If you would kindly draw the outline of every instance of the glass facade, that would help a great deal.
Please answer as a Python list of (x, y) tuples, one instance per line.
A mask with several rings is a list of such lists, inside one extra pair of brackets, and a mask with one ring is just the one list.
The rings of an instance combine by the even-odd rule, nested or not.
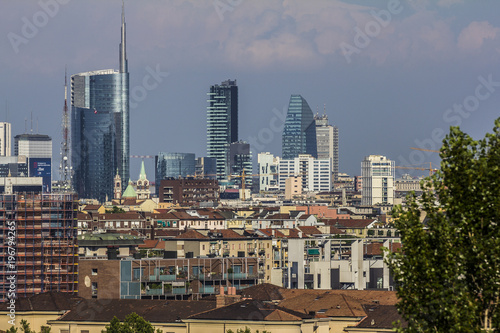
[[(247, 188), (251, 188), (252, 184), (252, 158), (250, 150), (250, 145), (243, 141), (238, 141), (230, 144), (228, 162), (229, 160), (229, 169), (231, 175), (241, 176), (244, 170), (246, 175), (249, 177), (245, 177), (245, 184)], [(238, 177), (234, 179), (236, 184), (241, 184), (242, 178)]]
[(316, 128), (313, 114), (306, 100), (300, 95), (291, 95), (282, 137), (282, 159), (292, 159), (298, 157), (299, 154), (308, 154), (317, 159)]
[(162, 179), (173, 178), (184, 178), (195, 175), (196, 162), (194, 153), (170, 153), (160, 152), (156, 159), (155, 179), (157, 190)]
[(227, 160), (229, 145), (238, 140), (238, 88), (235, 81), (227, 80), (218, 85), (211, 86), (208, 94), (207, 121), (207, 153), (208, 157), (216, 159), (216, 168), (219, 179), (224, 179), (229, 173), (229, 165)]
[[(117, 170), (122, 179), (129, 179), (129, 130), (128, 73), (109, 70), (76, 74), (71, 77), (72, 89), (72, 115), (71, 119), (72, 137), (72, 148), (71, 157), (74, 174), (73, 182), (75, 191), (83, 198), (95, 198), (101, 201), (113, 197), (113, 180)], [(128, 183), (123, 181), (124, 186)]]

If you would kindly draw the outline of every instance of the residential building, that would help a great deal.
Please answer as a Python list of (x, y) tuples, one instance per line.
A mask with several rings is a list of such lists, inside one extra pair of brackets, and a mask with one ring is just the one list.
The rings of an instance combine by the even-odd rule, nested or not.
[(275, 156), (268, 152), (263, 153), (258, 153), (258, 166), (259, 188), (259, 192), (275, 191), (279, 190), (278, 181), (278, 167), (280, 158)]
[(302, 154), (292, 159), (281, 159), (279, 162), (278, 177), (280, 190), (284, 191), (286, 179), (290, 177), (301, 177), (302, 187), (302, 192), (327, 192), (331, 190), (332, 183), (331, 180), (331, 159), (318, 159), (306, 154)]
[(130, 179), (129, 166), (129, 83), (128, 62), (126, 54), (126, 33), (125, 18), (123, 9), (122, 16), (119, 70), (99, 70), (80, 73), (71, 76), (71, 157), (74, 174), (73, 181), (73, 187), (81, 198), (93, 198), (104, 202), (106, 197), (113, 198), (114, 177), (117, 169), (123, 182), (122, 186), (126, 186), (125, 180)]
[[(78, 204), (77, 196), (73, 194), (54, 194), (17, 192), (10, 194), (0, 194), (0, 238), (4, 240), (0, 245), (0, 251), (3, 255), (0, 259), (0, 301), (5, 301), (9, 298), (8, 294), (11, 282), (7, 278), (14, 270), (16, 273), (16, 297), (24, 297), (47, 291), (59, 291), (74, 295), (78, 289), (77, 221), (76, 217)], [(15, 245), (11, 245), (6, 241), (11, 239), (12, 232), (15, 236)], [(8, 259), (7, 253), (15, 257), (15, 261)]]
[(314, 118), (316, 127), (317, 151), (318, 155), (318, 159), (332, 159), (332, 172), (335, 180), (339, 172), (339, 135), (337, 126), (333, 126), (328, 123), (328, 117), (325, 113), (320, 117), (317, 113)]
[(238, 141), (238, 88), (236, 80), (227, 80), (218, 85), (212, 85), (208, 93), (207, 120), (207, 156), (216, 159), (216, 169), (217, 179), (221, 180), (226, 178), (230, 174), (228, 159), (228, 150), (231, 143)]
[(296, 158), (301, 154), (308, 154), (317, 159), (316, 127), (313, 114), (306, 100), (300, 95), (291, 95), (287, 114), (282, 135), (282, 159), (289, 160)]
[(292, 176), (285, 179), (285, 199), (287, 200), (291, 200), (297, 196), (301, 196), (302, 194), (302, 177), (298, 176)]
[(11, 156), (11, 124), (7, 122), (0, 122), (0, 156)]
[(52, 180), (51, 173), (52, 151), (52, 139), (48, 135), (36, 134), (22, 134), (14, 136), (15, 152), (15, 156), (25, 156), (28, 160), (28, 177), (42, 177), (43, 179), (44, 192), (48, 193), (51, 192)]
[(166, 203), (174, 205), (191, 206), (198, 206), (202, 203), (216, 203), (219, 199), (219, 186), (217, 180), (209, 179), (186, 178), (176, 179), (165, 179), (160, 181), (159, 192), (159, 200), (160, 204)]
[(378, 155), (370, 155), (365, 157), (361, 164), (362, 182), (362, 205), (367, 206), (371, 206), (377, 204), (392, 205), (394, 202), (394, 188), (395, 162), (384, 156)]

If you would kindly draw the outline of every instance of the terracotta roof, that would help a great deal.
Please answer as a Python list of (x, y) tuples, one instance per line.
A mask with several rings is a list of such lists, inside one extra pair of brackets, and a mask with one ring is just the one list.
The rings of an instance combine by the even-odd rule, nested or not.
[(156, 249), (161, 250), (165, 250), (165, 241), (155, 240), (157, 239), (153, 240), (148, 239), (143, 241), (145, 243), (138, 246), (139, 248)]
[(239, 234), (231, 229), (223, 229), (215, 231), (222, 234), (222, 238), (248, 238), (244, 236)]
[(273, 231), (274, 233), (274, 237), (279, 237), (283, 238), (286, 236), (278, 230), (273, 228), (268, 228), (266, 229), (259, 229), (258, 231), (269, 237), (273, 237)]
[(265, 301), (271, 301), (282, 300), (283, 296), (281, 295), (281, 291), (283, 288), (272, 284), (266, 283), (261, 283), (263, 284), (258, 284), (244, 289), (239, 291), (239, 294), (244, 298), (249, 298), (254, 300)]
[(336, 226), (331, 225), (330, 228), (330, 234), (345, 234), (345, 231), (342, 230), (335, 227)]
[(329, 317), (365, 317), (365, 312), (362, 306), (362, 302), (350, 296), (336, 293), (332, 293), (323, 291), (323, 293), (299, 293), (294, 297), (288, 297), (279, 303), (282, 306), (299, 312), (319, 314)]
[(156, 323), (174, 322), (180, 319), (185, 319), (189, 316), (215, 308), (216, 303), (212, 301), (172, 301), (143, 299), (139, 300), (125, 299), (86, 299), (81, 301), (69, 312), (56, 321), (87, 321), (91, 320), (97, 322), (109, 322), (115, 316), (122, 321), (129, 314), (134, 312), (149, 322)]
[(175, 238), (180, 239), (208, 239), (210, 238), (206, 236), (195, 230), (193, 230), (191, 229), (186, 232), (175, 237)]
[(96, 205), (88, 204), (90, 205), (85, 205), (84, 209), (85, 211), (89, 211), (93, 210), (96, 211), (103, 206), (101, 205)]
[(81, 221), (86, 220), (92, 220), (92, 217), (88, 214), (82, 212), (78, 212), (77, 216), (77, 220)]
[(172, 228), (163, 228), (161, 229), (154, 229), (155, 238), (156, 237), (168, 237), (172, 238), (177, 236), (181, 234), (182, 232), (181, 230)]
[(395, 291), (375, 290), (344, 290), (338, 289), (330, 290), (324, 291), (326, 290), (298, 289), (283, 289), (281, 292), (285, 300), (289, 298), (304, 294), (312, 294), (318, 296), (326, 293), (333, 294), (340, 294), (348, 296), (360, 301), (361, 304), (365, 304), (376, 303), (382, 305), (395, 305), (398, 301)]
[(111, 213), (99, 214), (98, 216), (100, 220), (129, 220), (133, 219), (138, 220), (145, 220), (144, 216), (137, 212), (125, 212), (123, 213)]
[(305, 220), (311, 216), (313, 215), (311, 214), (304, 214), (300, 216), (299, 219), (300, 220)]
[(270, 304), (254, 300), (245, 300), (240, 302), (191, 316), (188, 319), (219, 320), (233, 320), (244, 321), (248, 320), (255, 321), (301, 321), (304, 319), (309, 319), (313, 316)]
[(320, 230), (313, 226), (300, 226), (297, 228), (305, 234), (309, 235), (313, 235), (322, 234)]
[[(371, 256), (378, 255), (383, 255), (382, 247), (385, 245), (382, 243), (376, 242), (372, 242), (374, 243), (365, 244), (364, 247), (364, 254), (367, 255), (373, 255)], [(401, 249), (401, 243), (390, 243), (389, 248), (392, 252), (396, 252), (397, 250)]]

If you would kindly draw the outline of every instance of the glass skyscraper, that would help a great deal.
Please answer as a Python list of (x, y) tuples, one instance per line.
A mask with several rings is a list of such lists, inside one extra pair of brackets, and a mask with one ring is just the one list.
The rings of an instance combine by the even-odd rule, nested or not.
[(313, 114), (306, 100), (300, 95), (291, 95), (289, 105), (282, 136), (282, 158), (287, 160), (296, 158), (301, 154), (308, 154), (317, 159), (316, 127)]
[[(113, 179), (117, 171), (121, 179), (129, 180), (129, 84), (128, 61), (126, 55), (126, 30), (124, 12), (122, 8), (122, 18), (120, 52), (120, 70), (100, 70), (76, 74), (71, 77), (71, 133), (72, 145), (71, 158), (74, 175), (73, 183), (75, 191), (83, 198), (95, 198), (101, 201), (113, 197)], [(124, 186), (128, 184), (123, 181)]]
[(212, 85), (208, 94), (207, 121), (207, 153), (208, 157), (216, 159), (217, 179), (223, 179), (230, 173), (228, 160), (228, 150), (231, 143), (238, 141), (238, 88), (236, 84), (236, 80), (227, 80), (218, 85)]

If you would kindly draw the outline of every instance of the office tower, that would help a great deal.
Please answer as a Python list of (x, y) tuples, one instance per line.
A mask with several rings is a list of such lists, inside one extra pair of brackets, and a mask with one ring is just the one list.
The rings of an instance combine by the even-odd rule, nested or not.
[(337, 126), (333, 126), (328, 123), (328, 117), (325, 113), (322, 116), (316, 115), (314, 117), (316, 127), (317, 149), (318, 159), (332, 159), (332, 172), (335, 180), (336, 179), (339, 171), (339, 143), (338, 130)]
[(282, 137), (282, 158), (287, 160), (296, 158), (301, 154), (308, 154), (316, 158), (317, 156), (316, 129), (313, 114), (306, 100), (300, 95), (291, 95)]
[(207, 121), (207, 153), (208, 157), (216, 159), (216, 168), (219, 179), (224, 179), (229, 173), (227, 160), (229, 145), (234, 142), (238, 141), (238, 88), (236, 84), (236, 80), (227, 80), (218, 85), (212, 85), (208, 94)]
[(285, 191), (286, 179), (290, 177), (301, 177), (302, 189), (303, 192), (327, 192), (331, 191), (331, 159), (318, 159), (306, 154), (302, 154), (295, 158), (286, 160), (281, 158), (279, 162), (278, 173), (279, 187), (281, 191)]
[(263, 153), (258, 153), (258, 163), (259, 185), (259, 191), (270, 191), (279, 189), (278, 184), (278, 167), (280, 158), (275, 156), (268, 152)]
[(122, 181), (130, 178), (129, 165), (129, 84), (128, 61), (126, 55), (126, 30), (124, 12), (122, 8), (121, 41), (120, 45), (119, 70), (103, 70), (93, 71), (76, 74), (71, 77), (71, 104), (72, 108), (71, 125), (71, 156), (73, 171), (73, 187), (80, 197), (98, 199), (102, 202), (106, 197), (113, 198), (113, 181), (117, 169)]
[(28, 177), (43, 177), (43, 192), (51, 192), (51, 180), (52, 182), (51, 173), (52, 151), (52, 139), (48, 135), (36, 134), (22, 134), (14, 136), (14, 148), (16, 156), (24, 156), (27, 158), (28, 166)]
[[(247, 142), (241, 141), (230, 143), (228, 153), (229, 171), (230, 175), (235, 176), (240, 176), (244, 173), (249, 176), (245, 178), (245, 184), (246, 188), (250, 188), (252, 185), (252, 158), (250, 150), (250, 146)], [(234, 178), (236, 184), (242, 184), (242, 176)]]
[(380, 204), (393, 204), (394, 198), (394, 176), (395, 162), (388, 159), (384, 156), (376, 155), (369, 155), (363, 160), (361, 165), (362, 169), (361, 171), (362, 177), (362, 205), (369, 206)]
[(0, 177), (9, 177), (9, 173), (11, 177), (28, 177), (29, 174), (28, 169), (28, 160), (26, 156), (0, 156)]
[(216, 159), (207, 157), (198, 157), (197, 159), (196, 157), (195, 174), (196, 176), (202, 178), (216, 179)]
[[(0, 301), (6, 301), (11, 298), (8, 294), (11, 284), (8, 278), (15, 271), (15, 297), (25, 297), (44, 292), (53, 291), (65, 292), (71, 294), (77, 293), (78, 287), (78, 263), (77, 222), (78, 200), (75, 194), (47, 194), (6, 191), (0, 195), (0, 213), (3, 217), (0, 221), (0, 236), (4, 241), (0, 242), (0, 252), (4, 254), (4, 258), (0, 263)], [(10, 246), (7, 241), (14, 232), (16, 245)], [(15, 250), (12, 255), (16, 260), (9, 260), (7, 255), (9, 247)], [(9, 261), (14, 265), (9, 267)]]
[(11, 156), (11, 124), (7, 122), (0, 122), (0, 156)]
[(160, 152), (155, 158), (155, 175), (156, 193), (158, 194), (159, 187), (161, 180), (169, 178), (184, 178), (195, 175), (195, 153), (176, 153)]

